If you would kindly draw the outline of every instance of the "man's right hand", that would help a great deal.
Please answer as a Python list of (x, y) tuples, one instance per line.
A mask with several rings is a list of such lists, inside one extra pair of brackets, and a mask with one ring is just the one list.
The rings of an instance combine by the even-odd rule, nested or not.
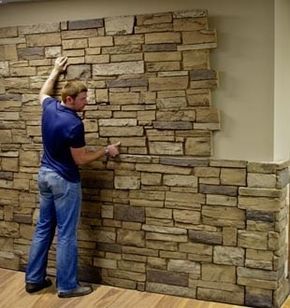
[(108, 145), (107, 147), (106, 147), (108, 151), (108, 155), (111, 157), (115, 157), (115, 156), (119, 155), (119, 147), (121, 143), (120, 141), (115, 144)]
[(58, 73), (62, 73), (62, 72), (66, 71), (68, 65), (67, 61), (69, 60), (67, 59), (69, 58), (61, 56), (63, 57), (58, 57), (55, 62), (54, 67), (54, 68)]

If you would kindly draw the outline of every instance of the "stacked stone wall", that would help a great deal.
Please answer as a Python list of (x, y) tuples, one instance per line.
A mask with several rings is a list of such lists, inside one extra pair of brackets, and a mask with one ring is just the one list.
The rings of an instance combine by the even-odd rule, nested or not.
[[(218, 84), (217, 74), (210, 66), (210, 51), (217, 46), (216, 30), (209, 28), (206, 9), (165, 13), (103, 18), (88, 20), (0, 28), (0, 267), (23, 271), (27, 262), (27, 256), (38, 212), (37, 174), (42, 151), (40, 122), (41, 112), (38, 99), (39, 90), (50, 72), (56, 57), (63, 55), (68, 56), (70, 65), (65, 76), (60, 79), (56, 91), (56, 96), (66, 80), (81, 79), (88, 85), (89, 103), (83, 115), (88, 146), (97, 147), (121, 141), (121, 156), (115, 159), (98, 161), (81, 168), (83, 188), (83, 204), (79, 232), (80, 275), (82, 279), (128, 288), (256, 307), (279, 307), (288, 293), (287, 255), (288, 201), (287, 195), (288, 175), (288, 163), (260, 163), (212, 159), (212, 139), (214, 131), (220, 128), (219, 111), (212, 105), (211, 92)], [(49, 254), (49, 272), (54, 274), (56, 240)]]

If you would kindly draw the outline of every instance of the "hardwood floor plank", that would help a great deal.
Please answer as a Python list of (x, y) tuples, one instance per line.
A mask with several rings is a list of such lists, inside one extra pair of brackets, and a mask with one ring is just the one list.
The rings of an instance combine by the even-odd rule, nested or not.
[[(25, 292), (24, 285), (24, 273), (3, 269), (0, 268), (0, 307), (4, 308), (85, 308), (169, 308), (240, 308), (243, 306), (229, 305), (221, 303), (208, 302), (186, 298), (153, 293), (136, 291), (101, 285), (94, 285), (95, 291), (87, 296), (74, 298), (62, 299), (58, 298), (54, 285), (36, 294), (29, 294)], [(281, 308), (290, 308), (290, 296), (287, 300)]]

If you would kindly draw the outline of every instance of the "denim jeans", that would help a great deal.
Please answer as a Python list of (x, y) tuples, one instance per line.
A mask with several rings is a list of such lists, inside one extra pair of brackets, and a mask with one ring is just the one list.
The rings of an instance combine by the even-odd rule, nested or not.
[(46, 270), (48, 258), (48, 254), (57, 226), (57, 245), (56, 268), (56, 283), (58, 291), (64, 292), (69, 291), (77, 287), (78, 283), (77, 270), (77, 261), (78, 257), (77, 248), (77, 230), (80, 216), (81, 198), (81, 184), (67, 181), (55, 172), (45, 167), (41, 167), (38, 176), (38, 183), (40, 194), (40, 212), (31, 246), (28, 263), (26, 271), (26, 282), (33, 283), (42, 283), (46, 276)]

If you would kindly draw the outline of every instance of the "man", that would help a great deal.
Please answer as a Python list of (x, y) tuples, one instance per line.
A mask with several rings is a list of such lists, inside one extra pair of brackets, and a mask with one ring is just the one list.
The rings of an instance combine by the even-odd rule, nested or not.
[(106, 155), (113, 157), (119, 154), (118, 147), (120, 143), (110, 145), (96, 151), (90, 151), (85, 147), (84, 126), (77, 112), (82, 111), (87, 103), (87, 89), (85, 85), (78, 81), (67, 82), (62, 91), (62, 103), (51, 97), (55, 85), (60, 74), (66, 70), (68, 64), (66, 57), (58, 57), (55, 62), (54, 68), (40, 90), (39, 96), (43, 111), (42, 118), (42, 135), (44, 151), (38, 177), (38, 183), (40, 194), (40, 212), (31, 247), (26, 273), (26, 291), (30, 293), (36, 292), (48, 287), (53, 283), (46, 276), (46, 270), (49, 250), (57, 227), (58, 231), (56, 266), (56, 284), (59, 297), (70, 297), (86, 295), (93, 291), (92, 286), (80, 286), (78, 282), (77, 271), (77, 228), (79, 220), (81, 203), (81, 186), (78, 165), (89, 163)]

